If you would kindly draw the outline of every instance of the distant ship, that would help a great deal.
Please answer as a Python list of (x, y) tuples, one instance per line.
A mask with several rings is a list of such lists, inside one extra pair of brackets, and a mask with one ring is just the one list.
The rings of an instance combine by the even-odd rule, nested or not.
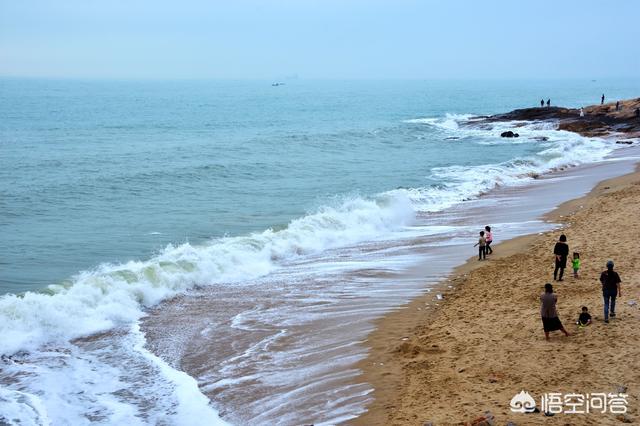
[(285, 83), (281, 82), (274, 82), (276, 83), (272, 83), (272, 86), (276, 87), (278, 86), (285, 85)]

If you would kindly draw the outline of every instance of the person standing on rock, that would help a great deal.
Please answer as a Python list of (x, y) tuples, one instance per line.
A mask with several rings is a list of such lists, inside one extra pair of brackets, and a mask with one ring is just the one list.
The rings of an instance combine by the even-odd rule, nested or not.
[(562, 331), (566, 337), (570, 335), (564, 328), (560, 320), (559, 319), (556, 307), (557, 301), (557, 295), (553, 293), (553, 289), (552, 284), (548, 283), (544, 285), (545, 291), (540, 297), (541, 305), (541, 319), (542, 319), (545, 338), (548, 342), (550, 332), (558, 330)]
[(609, 323), (609, 317), (615, 318), (615, 309), (616, 297), (621, 297), (621, 289), (620, 285), (621, 281), (620, 277), (617, 272), (613, 270), (614, 263), (611, 259), (606, 264), (607, 269), (601, 273), (600, 280), (602, 287), (604, 306), (604, 319), (605, 323)]
[(602, 94), (601, 99), (601, 105), (602, 105), (604, 104), (605, 96), (606, 95)]
[(566, 267), (567, 258), (569, 253), (569, 247), (567, 243), (567, 236), (563, 234), (559, 237), (559, 241), (555, 244), (554, 251), (555, 258), (554, 281), (563, 281), (563, 274)]
[(585, 115), (583, 108), (581, 106), (580, 111), (580, 117), (584, 117)]
[(616, 111), (619, 111), (619, 101), (617, 101), (616, 104)]
[(547, 107), (550, 107), (550, 99), (548, 99), (546, 103)]
[(544, 101), (545, 100), (541, 99), (540, 104), (541, 104), (541, 108), (544, 107)]

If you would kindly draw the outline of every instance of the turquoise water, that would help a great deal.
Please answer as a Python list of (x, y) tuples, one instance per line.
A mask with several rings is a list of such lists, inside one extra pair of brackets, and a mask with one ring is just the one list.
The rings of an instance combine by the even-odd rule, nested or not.
[(464, 138), (453, 144), (440, 129), (406, 121), (426, 117), (443, 117), (448, 114), (488, 114), (537, 105), (541, 97), (550, 97), (555, 105), (579, 106), (596, 103), (602, 91), (611, 99), (637, 96), (639, 81), (334, 81), (291, 81), (277, 88), (264, 81), (203, 81), (191, 82), (81, 81), (4, 79), (0, 81), (0, 233), (3, 242), (0, 269), (0, 292), (23, 292), (62, 282), (80, 271), (94, 268), (101, 264), (149, 258), (169, 244), (199, 243), (215, 237), (244, 235), (269, 228), (280, 229), (290, 221), (326, 205), (338, 205), (347, 197), (364, 197), (398, 188), (423, 188), (447, 183), (431, 174), (434, 167), (465, 166), (499, 163), (535, 153), (536, 144), (480, 145)]

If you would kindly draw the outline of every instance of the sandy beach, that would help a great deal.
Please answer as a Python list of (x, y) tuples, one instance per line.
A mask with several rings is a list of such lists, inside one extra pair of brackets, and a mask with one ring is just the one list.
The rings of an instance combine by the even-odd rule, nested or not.
[[(497, 245), (487, 261), (479, 263), (475, 256), (458, 268), (438, 286), (445, 299), (437, 302), (434, 292), (428, 293), (379, 321), (377, 330), (369, 336), (370, 356), (361, 363), (367, 381), (375, 386), (374, 403), (354, 424), (424, 425), (471, 424), (570, 424), (599, 425), (638, 421), (640, 351), (638, 351), (640, 310), (635, 302), (640, 301), (637, 266), (640, 259), (637, 240), (640, 233), (640, 172), (602, 182), (586, 196), (563, 204), (547, 216), (548, 220), (563, 224), (562, 228), (546, 233), (521, 237)], [(529, 414), (515, 413), (510, 410), (510, 400), (522, 390), (528, 391), (540, 406), (540, 397), (546, 393), (628, 393), (628, 411), (624, 418), (610, 413), (571, 414), (561, 413), (546, 418), (542, 413)], [(613, 259), (622, 279), (622, 296), (617, 303), (617, 317), (607, 324), (603, 322), (603, 303), (599, 276), (608, 259)], [(558, 301), (559, 317), (572, 336), (566, 337), (559, 332), (552, 333), (550, 341), (545, 341), (541, 323), (539, 297), (546, 282), (553, 282)], [(553, 246), (562, 233), (567, 234), (570, 252), (579, 251), (582, 261), (580, 278), (574, 279), (569, 266), (563, 282), (553, 281)], [(575, 324), (582, 306), (587, 306), (594, 319), (593, 325), (580, 329)]]

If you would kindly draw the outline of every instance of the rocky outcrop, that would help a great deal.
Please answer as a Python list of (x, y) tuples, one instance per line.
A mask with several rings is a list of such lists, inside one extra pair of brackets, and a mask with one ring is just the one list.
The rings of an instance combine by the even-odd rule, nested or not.
[(506, 131), (501, 133), (501, 137), (511, 138), (516, 137), (516, 138), (519, 137), (519, 134), (512, 131)]
[[(614, 102), (602, 105), (596, 105), (583, 108), (584, 115), (582, 117), (580, 109), (576, 109), (557, 107), (541, 107), (518, 109), (507, 113), (486, 117), (481, 117), (474, 120), (474, 126), (480, 126), (484, 123), (511, 121), (553, 121), (558, 123), (558, 129), (575, 132), (585, 136), (602, 136), (612, 133), (627, 133), (631, 137), (640, 137), (640, 117), (636, 114), (640, 106), (640, 98), (620, 101), (618, 110)], [(500, 135), (504, 137), (517, 137), (515, 133), (508, 131)], [(514, 136), (507, 136), (510, 132)]]

